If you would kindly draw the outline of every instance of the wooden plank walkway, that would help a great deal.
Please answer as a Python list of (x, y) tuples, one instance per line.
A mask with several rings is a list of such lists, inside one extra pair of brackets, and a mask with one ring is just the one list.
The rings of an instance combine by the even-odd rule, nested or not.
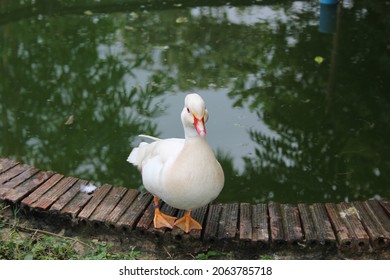
[[(81, 192), (80, 187), (87, 184), (85, 180), (45, 171), (4, 158), (0, 158), (0, 201), (18, 205), (32, 212), (36, 211), (68, 219), (75, 223), (81, 222), (97, 226), (106, 226), (133, 234), (156, 237), (165, 240), (178, 241), (197, 240), (207, 244), (228, 244), (250, 246), (258, 248), (287, 246), (300, 248), (331, 247), (337, 246), (340, 250), (357, 252), (371, 250), (382, 250), (390, 247), (390, 201), (383, 200), (379, 201), (375, 200), (334, 203), (295, 204), (263, 203), (253, 205), (248, 203), (211, 204), (194, 211), (193, 215), (203, 226), (203, 230), (193, 230), (187, 235), (177, 228), (169, 229), (154, 229), (152, 197), (149, 193), (141, 193), (137, 190), (114, 186), (107, 184), (100, 187), (92, 194)], [(161, 208), (165, 213), (181, 217), (185, 211), (175, 209), (162, 202)]]

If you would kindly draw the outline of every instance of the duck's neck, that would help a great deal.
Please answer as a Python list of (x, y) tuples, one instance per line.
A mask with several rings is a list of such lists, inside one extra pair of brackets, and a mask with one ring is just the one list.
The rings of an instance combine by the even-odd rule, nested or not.
[(214, 155), (206, 139), (202, 136), (197, 135), (193, 137), (186, 137), (184, 147), (182, 151), (184, 155), (185, 154), (189, 153), (189, 159), (190, 157), (193, 162), (194, 158), (195, 154), (195, 157), (204, 160), (204, 157), (214, 157)]
[(185, 147), (183, 151), (187, 152), (191, 150), (195, 149), (197, 154), (202, 153), (211, 154), (209, 153), (214, 154), (213, 153), (205, 137), (206, 136), (200, 136), (197, 132), (194, 127), (186, 127), (184, 128), (185, 134)]
[(197, 132), (195, 128), (193, 127), (185, 127), (184, 125), (184, 130), (185, 138), (186, 140), (193, 139), (199, 137), (200, 137)]

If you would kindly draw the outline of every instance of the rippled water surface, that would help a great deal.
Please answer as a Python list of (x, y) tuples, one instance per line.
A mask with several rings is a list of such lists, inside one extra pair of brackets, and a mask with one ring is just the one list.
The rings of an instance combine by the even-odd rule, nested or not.
[(374, 198), (390, 198), (390, 1), (345, 1), (333, 10), (319, 5), (318, 1), (213, 1), (122, 1), (9, 1), (0, 3), (0, 155), (22, 161), (40, 168), (90, 180), (99, 185), (105, 183), (137, 188), (142, 185), (139, 172), (125, 161), (133, 146), (138, 143), (137, 134), (148, 134), (164, 138), (184, 136), (179, 116), (185, 94), (195, 92), (202, 94), (211, 116), (207, 125), (207, 138), (223, 166), (226, 178), (225, 187), (218, 200), (222, 202), (314, 202), (356, 200)]

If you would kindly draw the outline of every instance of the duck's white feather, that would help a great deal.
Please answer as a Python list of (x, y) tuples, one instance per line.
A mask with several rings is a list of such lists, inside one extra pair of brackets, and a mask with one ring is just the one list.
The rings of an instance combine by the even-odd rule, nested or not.
[(162, 140), (151, 136), (142, 135), (143, 137), (147, 137), (155, 141), (151, 143), (141, 142), (138, 147), (134, 148), (131, 152), (127, 160), (130, 163), (136, 166), (142, 171), (145, 165), (149, 163), (150, 160), (157, 157), (159, 161), (164, 164), (173, 157), (179, 153), (182, 149), (184, 145), (185, 140), (183, 139), (174, 138), (166, 139)]
[(128, 162), (129, 162), (138, 167), (142, 174), (143, 183), (146, 189), (153, 194), (157, 195), (162, 198), (161, 194), (164, 190), (163, 176), (170, 165), (174, 162), (184, 145), (185, 139), (172, 138), (156, 141), (151, 143), (141, 142), (139, 146), (133, 149), (128, 158)]
[(224, 175), (221, 167), (205, 138), (198, 135), (193, 125), (192, 116), (188, 109), (188, 105), (200, 111), (195, 113), (199, 115), (204, 115), (207, 121), (207, 111), (204, 106), (203, 101), (198, 95), (186, 97), (186, 103), (181, 115), (186, 137), (186, 139), (171, 138), (169, 139), (160, 139), (149, 136), (142, 136), (155, 141), (151, 143), (142, 142), (139, 146), (133, 149), (128, 158), (128, 161), (139, 168), (142, 173), (142, 178), (145, 188), (154, 195), (159, 197), (168, 204), (178, 209), (191, 210), (201, 207), (209, 203), (217, 197), (223, 188), (224, 182)]

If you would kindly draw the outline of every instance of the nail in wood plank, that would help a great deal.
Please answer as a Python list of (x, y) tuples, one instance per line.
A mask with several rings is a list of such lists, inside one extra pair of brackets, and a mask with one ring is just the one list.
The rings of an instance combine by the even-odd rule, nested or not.
[(59, 174), (55, 174), (47, 180), (28, 196), (22, 200), (21, 204), (24, 206), (29, 206), (31, 205), (42, 196), (51, 188), (65, 176)]
[(14, 203), (18, 202), (27, 196), (36, 189), (43, 183), (47, 180), (52, 176), (55, 174), (52, 172), (45, 172), (41, 171), (28, 180), (24, 182), (20, 185), (7, 191), (4, 195), (4, 199), (10, 201)]
[(134, 201), (126, 211), (120, 218), (117, 223), (116, 226), (120, 228), (133, 230), (141, 217), (144, 211), (149, 205), (153, 197), (150, 193), (141, 193)]
[(252, 209), (250, 204), (248, 203), (241, 203), (240, 205), (239, 234), (239, 239), (244, 241), (248, 241), (252, 240)]
[(68, 190), (50, 207), (49, 211), (52, 212), (58, 213), (75, 197), (80, 191), (81, 186), (86, 185), (89, 181), (78, 179), (72, 187)]
[(105, 220), (106, 224), (114, 225), (130, 206), (139, 194), (139, 191), (134, 189), (128, 189), (125, 195), (106, 218)]
[(89, 220), (88, 219), (103, 200), (110, 190), (111, 190), (112, 186), (108, 184), (104, 184), (104, 185), (98, 188), (97, 189), (93, 195), (92, 199), (91, 199), (79, 214), (78, 213), (78, 218), (85, 220)]

